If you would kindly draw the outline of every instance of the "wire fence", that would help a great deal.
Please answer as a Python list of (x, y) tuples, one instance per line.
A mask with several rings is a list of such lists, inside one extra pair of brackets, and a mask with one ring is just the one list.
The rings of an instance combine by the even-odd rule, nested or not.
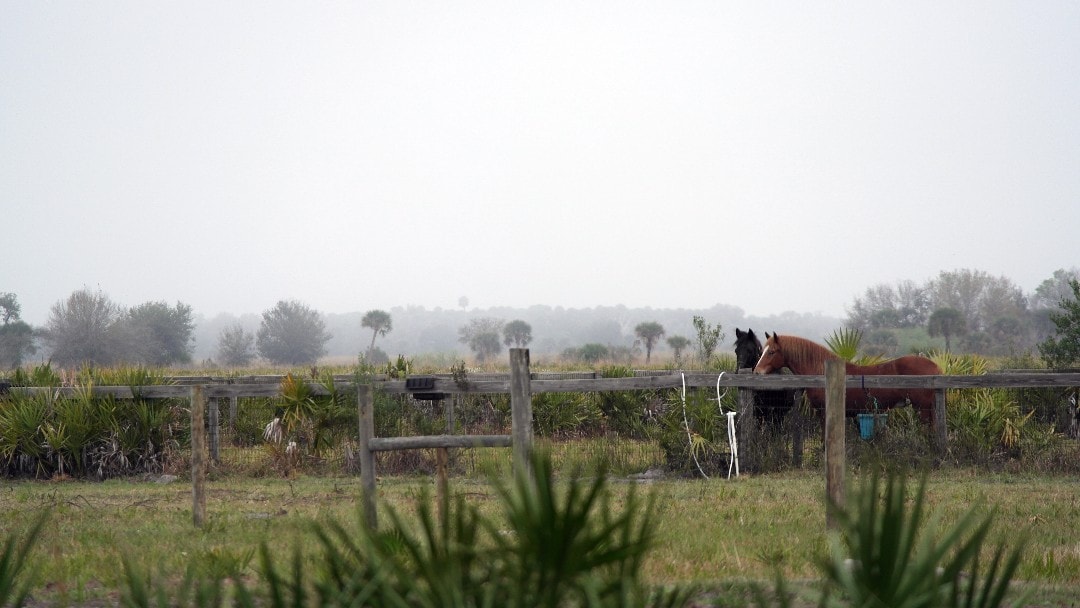
[[(268, 435), (268, 427), (285, 415), (288, 405), (282, 398), (240, 398), (209, 400), (207, 422), (212, 464), (224, 472), (260, 475), (300, 470), (312, 474), (356, 474), (360, 471), (355, 452), (359, 440), (355, 409), (336, 418), (330, 417), (324, 426), (297, 424), (277, 438)], [(533, 398), (542, 405), (535, 408), (534, 426), (537, 447), (550, 451), (556, 463), (562, 463), (564, 468), (604, 466), (614, 472), (632, 474), (666, 466), (665, 454), (648, 423), (647, 412), (638, 423), (619, 428), (603, 416), (600, 394), (547, 393)], [(376, 437), (449, 434), (458, 435), (510, 435), (511, 417), (508, 395), (453, 395), (441, 400), (420, 400), (408, 395), (378, 395), (375, 410)], [(498, 448), (471, 448), (451, 450), (450, 467), (455, 475), (474, 476), (510, 471), (511, 451)], [(377, 471), (399, 475), (434, 473), (437, 465), (434, 449), (376, 452)]]
[[(557, 465), (566, 470), (604, 466), (614, 474), (637, 475), (660, 469), (671, 475), (698, 475), (698, 462), (709, 475), (727, 472), (732, 455), (723, 412), (737, 408), (739, 389), (731, 388), (720, 397), (709, 389), (689, 390), (684, 399), (679, 390), (665, 389), (582, 392), (543, 392), (532, 395), (535, 445), (551, 451)], [(95, 397), (87, 391), (61, 398), (46, 394), (0, 397), (0, 461), (6, 476), (52, 477), (58, 475), (109, 477), (154, 472), (187, 473), (190, 463), (190, 412), (187, 398), (119, 399)], [(209, 430), (211, 470), (223, 475), (357, 475), (359, 435), (355, 388), (344, 388), (341, 394), (300, 399), (284, 396), (210, 399), (204, 420)], [(968, 388), (948, 390), (949, 451), (936, 461), (1053, 471), (1080, 472), (1080, 444), (1075, 440), (1078, 423), (1076, 387), (1057, 386), (1041, 388)], [(765, 472), (823, 465), (822, 413), (809, 409), (795, 410), (790, 391), (759, 391), (756, 416), (740, 415), (739, 452), (743, 471)], [(510, 396), (503, 394), (452, 393), (436, 401), (376, 392), (374, 417), (376, 437), (452, 434), (461, 435), (505, 435), (511, 432)], [(851, 461), (913, 462), (933, 454), (927, 427), (901, 408), (889, 411), (887, 431), (867, 439), (861, 435), (854, 420), (849, 422)], [(501, 448), (470, 448), (450, 451), (451, 474), (474, 476), (510, 471), (511, 452)], [(432, 474), (438, 465), (434, 450), (377, 452), (377, 470), (386, 475)], [(281, 432), (270, 434), (277, 419)]]

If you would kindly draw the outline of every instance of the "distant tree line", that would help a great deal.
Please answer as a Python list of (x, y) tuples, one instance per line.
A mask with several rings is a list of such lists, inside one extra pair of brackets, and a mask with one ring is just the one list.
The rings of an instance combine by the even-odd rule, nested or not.
[[(0, 369), (10, 369), (21, 365), (38, 350), (39, 342), (51, 363), (64, 367), (87, 365), (108, 366), (128, 364), (164, 367), (188, 365), (192, 363), (194, 320), (191, 306), (178, 302), (172, 306), (164, 302), (147, 302), (131, 308), (126, 308), (114, 302), (103, 292), (83, 288), (52, 306), (46, 325), (36, 331), (20, 320), (20, 308), (14, 294), (0, 294)], [(253, 335), (237, 324), (223, 329), (218, 339), (218, 355), (225, 366), (248, 366), (258, 355), (273, 364), (296, 365), (313, 363), (325, 354), (325, 344), (330, 338), (320, 314), (298, 301), (279, 301), (274, 307), (264, 312), (258, 332)]]
[(116, 304), (104, 293), (83, 288), (74, 292), (66, 299), (59, 301), (52, 307), (46, 325), (36, 333), (52, 361), (61, 366), (88, 364), (107, 366), (123, 364), (140, 364), (157, 367), (191, 363), (193, 344), (192, 334), (194, 327), (191, 307), (179, 302), (174, 306), (158, 301), (147, 302), (129, 309)]
[[(312, 365), (328, 353), (327, 346), (338, 332), (348, 334), (353, 356), (360, 355), (377, 365), (390, 359), (375, 343), (393, 332), (398, 315), (405, 317), (406, 329), (415, 337), (400, 354), (429, 354), (452, 335), (480, 364), (496, 359), (505, 347), (531, 347), (539, 334), (542, 352), (551, 352), (554, 316), (585, 319), (554, 353), (569, 361), (618, 363), (650, 362), (656, 348), (665, 343), (679, 366), (689, 352), (697, 363), (709, 368), (724, 337), (721, 323), (706, 323), (705, 316), (682, 310), (669, 311), (637, 310), (614, 307), (572, 312), (537, 306), (525, 310), (530, 320), (469, 313), (464, 302), (461, 311), (443, 311), (443, 317), (460, 319), (456, 328), (442, 322), (423, 328), (412, 327), (423, 317), (423, 309), (369, 310), (361, 316), (337, 315), (354, 321), (329, 332), (326, 316), (295, 300), (282, 300), (259, 316), (257, 324), (235, 321), (218, 326), (213, 354), (199, 364), (244, 368), (260, 358), (273, 365)], [(872, 286), (848, 308), (847, 327), (860, 332), (865, 353), (889, 355), (944, 349), (994, 356), (1038, 353), (1047, 364), (1056, 367), (1080, 364), (1080, 269), (1059, 270), (1028, 295), (1008, 279), (966, 269), (942, 273), (921, 285), (911, 281)], [(189, 304), (152, 301), (130, 308), (121, 307), (102, 292), (83, 288), (53, 305), (45, 326), (36, 329), (23, 321), (16, 294), (0, 292), (0, 370), (19, 367), (37, 355), (60, 366), (137, 364), (160, 367), (188, 365), (193, 361), (196, 322)], [(788, 313), (765, 322), (762, 329), (792, 333), (809, 318)], [(737, 308), (713, 309), (732, 323), (750, 323)], [(493, 312), (522, 313), (511, 309), (489, 309)], [(668, 322), (679, 327), (669, 332)], [(657, 316), (642, 318), (650, 311)]]
[(936, 337), (943, 340), (945, 349), (992, 356), (1006, 356), (1035, 351), (1038, 345), (1060, 330), (1052, 317), (1076, 299), (1069, 283), (1080, 278), (1080, 270), (1060, 269), (1027, 295), (1007, 277), (994, 277), (983, 271), (964, 269), (939, 273), (937, 277), (920, 284), (910, 281), (871, 286), (861, 297), (857, 297), (848, 311), (847, 325), (864, 333), (863, 346), (884, 354), (899, 354), (916, 350), (934, 350)]

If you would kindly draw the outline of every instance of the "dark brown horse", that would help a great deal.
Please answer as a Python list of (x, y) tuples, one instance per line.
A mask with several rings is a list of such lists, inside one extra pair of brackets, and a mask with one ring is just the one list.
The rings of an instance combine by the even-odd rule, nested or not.
[[(824, 375), (825, 360), (839, 360), (840, 358), (825, 347), (800, 337), (772, 335), (766, 334), (766, 340), (762, 354), (754, 369), (755, 373), (766, 374), (784, 367), (799, 375)], [(934, 398), (933, 389), (876, 388), (870, 391), (860, 388), (848, 388), (846, 394), (846, 414), (851, 415), (879, 407), (884, 409), (910, 401), (925, 422), (930, 422)], [(863, 366), (845, 362), (846, 374), (850, 376), (881, 375), (941, 375), (941, 370), (932, 360), (920, 356), (908, 355), (878, 364)], [(806, 393), (812, 404), (819, 408), (824, 408), (825, 389), (807, 389)]]
[(736, 327), (736, 339), (734, 348), (737, 362), (737, 369), (752, 369), (756, 364), (760, 358), (763, 351), (762, 344), (755, 334), (753, 330), (749, 328), (745, 333)]

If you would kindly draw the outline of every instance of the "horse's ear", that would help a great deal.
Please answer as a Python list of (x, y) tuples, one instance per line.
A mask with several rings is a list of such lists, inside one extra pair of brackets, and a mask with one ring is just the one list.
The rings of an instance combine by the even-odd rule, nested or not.
[(770, 335), (769, 332), (766, 331), (765, 334), (765, 336), (767, 340), (770, 339)]
[(749, 330), (745, 333), (752, 338), (756, 339), (756, 338), (752, 329), (747, 329)]
[(736, 328), (736, 334), (737, 338), (741, 338), (744, 335), (742, 331), (737, 327)]
[(779, 339), (779, 337), (778, 335), (774, 330), (772, 338), (774, 342), (774, 343), (778, 343)]

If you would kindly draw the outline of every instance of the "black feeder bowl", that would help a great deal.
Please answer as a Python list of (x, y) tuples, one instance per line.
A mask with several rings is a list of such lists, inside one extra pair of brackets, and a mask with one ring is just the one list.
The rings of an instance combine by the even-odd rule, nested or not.
[(446, 395), (442, 392), (435, 392), (431, 391), (435, 385), (435, 378), (427, 376), (407, 378), (405, 388), (415, 400), (426, 401), (440, 401), (444, 399)]

